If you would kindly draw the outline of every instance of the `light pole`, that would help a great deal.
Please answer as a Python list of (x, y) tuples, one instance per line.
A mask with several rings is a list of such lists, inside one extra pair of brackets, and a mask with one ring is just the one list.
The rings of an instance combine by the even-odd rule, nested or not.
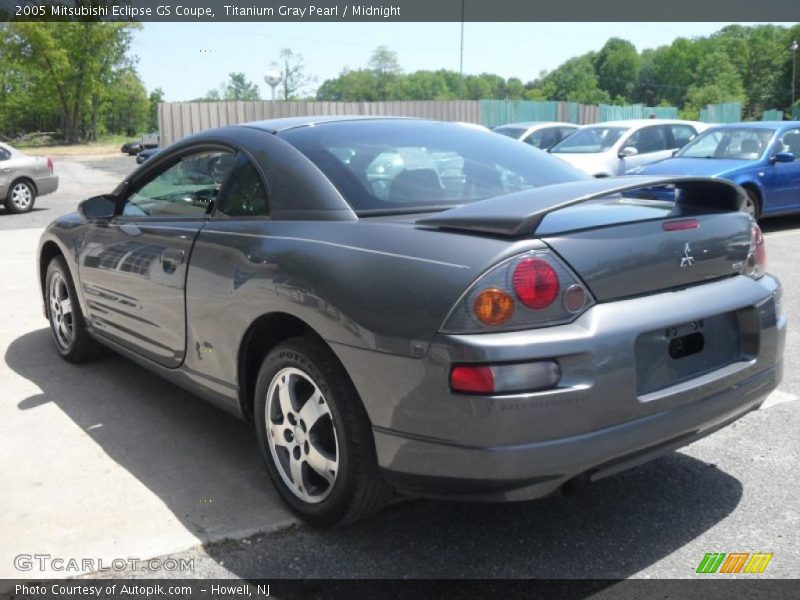
[(264, 75), (264, 79), (265, 83), (271, 87), (271, 101), (274, 102), (275, 100), (275, 94), (276, 86), (280, 83), (282, 79), (282, 75), (280, 71), (276, 69), (271, 69), (266, 71)]
[(790, 49), (792, 52), (792, 101), (791, 105), (793, 110), (795, 102), (796, 68), (796, 53), (798, 49), (798, 44), (797, 40), (793, 40)]

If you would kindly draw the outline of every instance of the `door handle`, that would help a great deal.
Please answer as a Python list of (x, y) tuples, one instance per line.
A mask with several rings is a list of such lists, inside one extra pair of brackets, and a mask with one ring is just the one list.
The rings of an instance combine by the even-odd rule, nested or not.
[(174, 273), (178, 265), (184, 263), (185, 251), (174, 249), (166, 249), (161, 254), (160, 258), (163, 270), (169, 274)]

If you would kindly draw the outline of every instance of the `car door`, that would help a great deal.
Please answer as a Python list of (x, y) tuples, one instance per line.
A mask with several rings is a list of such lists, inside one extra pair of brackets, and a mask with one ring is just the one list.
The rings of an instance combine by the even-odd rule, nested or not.
[(800, 210), (800, 128), (786, 130), (778, 139), (770, 152), (770, 157), (779, 152), (794, 154), (795, 160), (791, 162), (776, 162), (771, 158), (767, 178), (769, 182), (768, 198), (766, 210), (780, 212), (794, 210)]
[(233, 160), (233, 152), (220, 148), (192, 149), (157, 163), (143, 178), (130, 184), (118, 200), (117, 213), (112, 219), (94, 224), (80, 251), (79, 270), (81, 290), (87, 309), (87, 317), (97, 333), (163, 366), (174, 368), (181, 364), (185, 355), (185, 293), (186, 271), (194, 240), (210, 215), (216, 195)]
[(667, 125), (652, 125), (643, 127), (633, 132), (623, 143), (621, 147), (623, 154), (626, 148), (634, 148), (637, 152), (632, 156), (620, 157), (620, 170), (616, 173), (621, 175), (630, 170), (671, 156), (672, 152), (671, 146), (671, 138)]

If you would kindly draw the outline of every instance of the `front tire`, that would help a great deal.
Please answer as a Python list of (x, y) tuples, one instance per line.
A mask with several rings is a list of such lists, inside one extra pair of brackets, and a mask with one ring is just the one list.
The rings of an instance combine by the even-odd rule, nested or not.
[(10, 213), (17, 214), (26, 213), (31, 211), (35, 203), (36, 193), (35, 189), (31, 183), (23, 180), (14, 182), (8, 192), (5, 204), (6, 208)]
[(254, 407), (257, 436), (261, 452), (271, 478), (283, 499), (296, 514), (313, 526), (325, 527), (352, 523), (377, 512), (391, 496), (391, 489), (383, 480), (378, 470), (373, 437), (368, 417), (352, 384), (331, 350), (320, 341), (310, 336), (302, 336), (285, 341), (274, 348), (264, 359), (258, 376)]
[(100, 346), (87, 332), (85, 322), (70, 273), (62, 257), (54, 257), (49, 264), (46, 275), (46, 308), (51, 331), (55, 342), (56, 348), (63, 359), (72, 363), (81, 363), (95, 358), (100, 352)]

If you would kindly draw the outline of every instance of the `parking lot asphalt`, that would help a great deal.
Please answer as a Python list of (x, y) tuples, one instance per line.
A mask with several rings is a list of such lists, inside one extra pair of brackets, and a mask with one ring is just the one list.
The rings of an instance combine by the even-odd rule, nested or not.
[(68, 365), (58, 358), (41, 311), (34, 266), (36, 240), (47, 221), (73, 210), (80, 199), (111, 190), (134, 165), (132, 157), (76, 158), (59, 160), (60, 191), (37, 201), (37, 210), (27, 215), (0, 214), (0, 272), (4, 273), (0, 303), (0, 437), (4, 441), (0, 461), (4, 493), (0, 495), (0, 577), (76, 576), (77, 571), (16, 571), (13, 557), (21, 553), (92, 559), (168, 557), (194, 559), (194, 571), (113, 571), (87, 576), (344, 577), (648, 577), (692, 577), (705, 552), (772, 552), (774, 556), (763, 577), (795, 577), (800, 555), (800, 456), (799, 431), (800, 297), (800, 217), (766, 221), (769, 270), (782, 279), (789, 322), (784, 381), (760, 411), (751, 413), (730, 427), (643, 467), (598, 482), (574, 496), (507, 505), (465, 504), (417, 500), (397, 503), (368, 521), (343, 530), (319, 531), (298, 524), (285, 510), (263, 471), (250, 427), (113, 354), (85, 367)]

